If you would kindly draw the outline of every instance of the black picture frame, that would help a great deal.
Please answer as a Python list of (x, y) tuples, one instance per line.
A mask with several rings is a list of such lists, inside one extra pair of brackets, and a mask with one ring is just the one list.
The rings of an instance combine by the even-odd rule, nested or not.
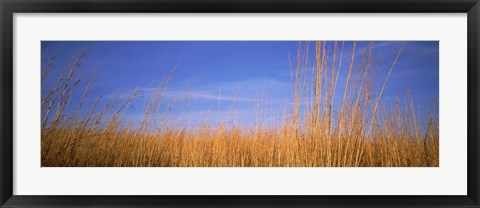
[[(480, 54), (479, 35), (480, 5), (478, 0), (352, 0), (229, 0), (95, 0), (73, 1), (61, 0), (0, 0), (1, 20), (1, 50), (0, 54), (1, 72), (0, 97), (1, 103), (0, 114), (2, 124), (0, 130), (0, 203), (1, 207), (189, 207), (374, 207), (480, 207), (479, 198), (479, 123), (479, 99), (480, 87), (479, 66)], [(467, 13), (468, 35), (468, 174), (468, 194), (464, 196), (375, 196), (369, 195), (357, 196), (257, 196), (234, 196), (230, 195), (220, 196), (70, 196), (35, 196), (13, 195), (13, 119), (13, 111), (15, 107), (13, 103), (13, 13), (124, 13), (201, 13), (205, 12), (220, 13), (315, 13), (323, 12), (338, 13)]]

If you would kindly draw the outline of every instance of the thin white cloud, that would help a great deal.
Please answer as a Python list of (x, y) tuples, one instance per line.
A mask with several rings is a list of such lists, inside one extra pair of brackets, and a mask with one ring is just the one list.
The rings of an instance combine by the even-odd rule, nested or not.
[[(194, 82), (193, 86), (183, 89), (178, 89), (167, 87), (162, 90), (161, 94), (166, 100), (185, 99), (190, 101), (221, 102), (239, 102), (237, 103), (248, 102), (253, 103), (259, 101), (267, 101), (270, 103), (276, 103), (281, 104), (289, 101), (285, 99), (291, 95), (291, 85), (290, 81), (282, 81), (275, 79), (267, 78), (263, 79), (259, 78), (249, 79), (236, 81), (214, 82), (207, 83), (200, 81)], [(148, 98), (154, 95), (157, 90), (155, 87), (137, 87), (137, 98)], [(127, 99), (135, 89), (119, 91), (109, 94), (104, 97), (111, 99)]]
[(223, 95), (220, 93), (216, 93), (212, 91), (198, 90), (186, 90), (184, 91), (180, 90), (167, 90), (164, 95), (168, 98), (184, 97), (190, 100), (201, 100), (222, 101), (227, 101), (248, 102), (255, 102), (254, 98), (245, 97), (237, 96), (239, 97), (233, 96), (227, 96)]

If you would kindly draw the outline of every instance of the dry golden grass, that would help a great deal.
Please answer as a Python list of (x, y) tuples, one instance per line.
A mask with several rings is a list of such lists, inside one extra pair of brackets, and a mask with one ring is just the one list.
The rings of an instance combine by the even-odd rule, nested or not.
[[(137, 96), (138, 92), (134, 91), (121, 102), (115, 99), (105, 106), (99, 107), (100, 98), (89, 98), (93, 78), (89, 82), (85, 90), (78, 89), (79, 79), (75, 75), (86, 52), (86, 47), (61, 71), (55, 86), (42, 96), (42, 167), (238, 167), (439, 167), (439, 147), (438, 118), (434, 115), (438, 110), (435, 105), (431, 105), (429, 118), (421, 118), (417, 115), (411, 93), (407, 101), (401, 101), (397, 98), (392, 104), (381, 99), (389, 78), (403, 50), (403, 45), (389, 70), (387, 78), (377, 90), (373, 85), (378, 66), (373, 58), (373, 44), (362, 45), (360, 54), (355, 53), (358, 44), (354, 44), (350, 57), (344, 57), (344, 42), (315, 42), (314, 69), (308, 64), (309, 44), (299, 44), (296, 58), (291, 63), (292, 92), (294, 98), (290, 116), (285, 110), (280, 126), (268, 127), (259, 122), (249, 127), (225, 124), (212, 125), (205, 123), (196, 128), (168, 123), (166, 118), (177, 102), (168, 103), (166, 112), (160, 112), (164, 103), (164, 90), (174, 72), (167, 75), (159, 84), (154, 94), (148, 102), (141, 121), (135, 126), (123, 117), (123, 113)], [(51, 68), (51, 61), (47, 61), (42, 76), (42, 83)], [(71, 98), (74, 93), (81, 93), (81, 102), (72, 103)], [(340, 92), (342, 98), (340, 106), (334, 107), (335, 97)], [(346, 80), (339, 82), (339, 73), (346, 73)], [(343, 88), (338, 88), (337, 83), (342, 83)], [(345, 58), (349, 63), (342, 63)]]

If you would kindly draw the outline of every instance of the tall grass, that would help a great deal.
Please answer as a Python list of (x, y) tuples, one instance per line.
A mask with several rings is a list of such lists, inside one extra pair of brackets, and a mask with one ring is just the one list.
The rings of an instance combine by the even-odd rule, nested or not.
[[(166, 103), (164, 98), (166, 87), (174, 74), (174, 70), (165, 76), (147, 102), (140, 122), (132, 122), (123, 116), (125, 111), (138, 96), (139, 92), (135, 90), (119, 99), (113, 99), (103, 106), (101, 98), (92, 97), (94, 78), (88, 80), (85, 89), (80, 89), (79, 67), (87, 54), (88, 47), (84, 48), (60, 71), (55, 85), (42, 94), (41, 162), (43, 167), (95, 167), (99, 166), (116, 167), (435, 167), (439, 166), (439, 137), (437, 107), (433, 103), (426, 119), (416, 111), (412, 93), (404, 100), (396, 99), (390, 102), (382, 97), (390, 76), (395, 70), (395, 65), (401, 57), (403, 45), (399, 50), (380, 86), (376, 86), (379, 76), (379, 64), (373, 53), (374, 43), (364, 44), (353, 43), (352, 50), (346, 50), (343, 42), (318, 42), (312, 43), (299, 43), (298, 49), (290, 60), (293, 98), (291, 108), (284, 111), (279, 126), (266, 125), (261, 104), (257, 103), (256, 120), (251, 127), (228, 123), (212, 124), (205, 122), (196, 127), (168, 123), (169, 112), (179, 103), (175, 102)], [(42, 84), (51, 73), (53, 58), (43, 63)], [(73, 94), (81, 95), (80, 101), (72, 102)]]

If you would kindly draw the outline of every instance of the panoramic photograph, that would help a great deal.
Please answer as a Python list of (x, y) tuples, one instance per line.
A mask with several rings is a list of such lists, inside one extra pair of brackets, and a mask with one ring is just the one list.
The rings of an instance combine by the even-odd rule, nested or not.
[(333, 41), (313, 40), (309, 41), (41, 41), (41, 75), (41, 86), (41, 167), (439, 167), (439, 41)]

